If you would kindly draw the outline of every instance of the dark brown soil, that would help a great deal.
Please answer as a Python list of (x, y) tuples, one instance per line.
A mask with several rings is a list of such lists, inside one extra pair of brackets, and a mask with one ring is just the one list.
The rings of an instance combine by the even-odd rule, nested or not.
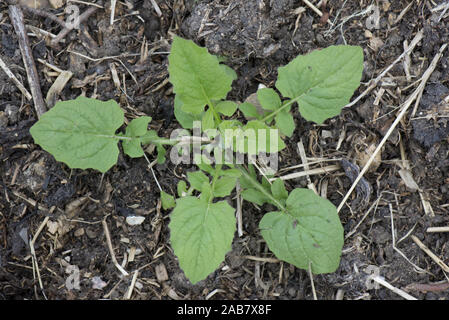
[[(420, 29), (425, 35), (410, 55), (410, 79), (406, 77), (402, 61), (393, 67), (376, 88), (354, 105), (321, 126), (306, 122), (296, 110), (297, 129), (280, 156), (280, 170), (301, 163), (296, 144), (302, 139), (308, 157), (329, 159), (314, 166), (342, 163), (342, 167), (358, 170), (366, 150), (376, 147), (398, 115), (398, 108), (416, 88), (416, 84), (442, 45), (449, 41), (449, 14), (431, 10), (444, 1), (378, 1), (380, 17), (378, 28), (368, 28), (369, 14), (362, 14), (369, 1), (331, 0), (321, 10), (328, 13), (332, 26), (299, 0), (204, 1), (157, 0), (162, 16), (158, 16), (150, 1), (131, 0), (117, 3), (114, 26), (110, 27), (110, 0), (84, 23), (79, 31), (71, 31), (59, 46), (52, 46), (40, 35), (30, 37), (44, 98), (55, 79), (53, 71), (36, 59), (42, 59), (61, 69), (73, 71), (74, 75), (57, 99), (68, 100), (83, 94), (103, 100), (114, 99), (120, 103), (128, 119), (145, 114), (153, 117), (152, 127), (162, 136), (169, 137), (172, 130), (179, 127), (173, 115), (173, 97), (167, 69), (171, 38), (174, 34), (193, 40), (226, 60), (239, 75), (228, 98), (241, 101), (256, 91), (259, 83), (273, 88), (278, 69), (298, 55), (335, 44), (359, 45), (364, 48), (365, 66), (361, 85), (354, 98), (404, 51), (404, 42), (409, 43)], [(170, 246), (168, 224), (171, 213), (161, 209), (156, 181), (145, 160), (120, 156), (118, 164), (105, 174), (90, 170), (71, 170), (35, 145), (28, 131), (37, 119), (32, 101), (27, 101), (4, 72), (0, 73), (0, 299), (125, 299), (135, 270), (139, 271), (131, 299), (313, 299), (311, 282), (307, 272), (281, 262), (256, 261), (247, 257), (274, 258), (257, 230), (263, 212), (246, 201), (243, 205), (243, 237), (235, 236), (233, 248), (220, 268), (205, 280), (193, 286), (185, 277)], [(442, 268), (415, 244), (411, 236), (416, 236), (444, 263), (449, 264), (449, 232), (428, 233), (427, 227), (449, 226), (449, 150), (448, 103), (443, 101), (449, 94), (449, 50), (446, 50), (430, 78), (414, 115), (411, 108), (384, 146), (378, 166), (364, 176), (365, 189), (355, 191), (339, 213), (347, 236), (339, 269), (334, 274), (318, 275), (313, 277), (317, 299), (397, 299), (403, 299), (389, 289), (372, 285), (365, 270), (374, 265), (388, 283), (420, 299), (449, 299), (447, 285), (418, 290), (421, 285), (448, 281)], [(0, 5), (0, 57), (28, 89), (27, 78), (16, 36), (8, 15), (8, 7), (3, 1)], [(310, 176), (318, 191), (326, 190), (327, 198), (338, 206), (351, 185), (353, 176), (343, 169), (328, 174)], [(163, 190), (175, 195), (177, 182), (194, 168), (168, 163), (154, 166), (155, 175)], [(56, 35), (62, 27), (45, 17), (26, 13), (26, 23)], [(131, 275), (124, 278), (111, 260), (102, 222), (105, 216), (117, 260)], [(43, 291), (33, 268), (29, 241), (48, 218), (34, 245)], [(404, 155), (419, 190), (409, 189), (399, 173), (404, 165)], [(68, 289), (66, 282), (72, 274), (70, 265), (80, 270), (80, 288)], [(305, 178), (286, 180), (289, 190), (308, 185)], [(124, 219), (131, 215), (145, 216), (142, 225), (129, 226)], [(144, 36), (148, 42), (149, 56), (143, 62), (140, 57)], [(115, 86), (111, 72), (111, 64), (115, 65), (121, 84), (120, 90)], [(47, 11), (63, 17), (64, 7), (57, 9), (43, 7)], [(87, 5), (78, 4), (82, 13)], [(149, 149), (150, 161), (156, 157)], [(84, 58), (72, 52), (77, 52), (91, 58)]]

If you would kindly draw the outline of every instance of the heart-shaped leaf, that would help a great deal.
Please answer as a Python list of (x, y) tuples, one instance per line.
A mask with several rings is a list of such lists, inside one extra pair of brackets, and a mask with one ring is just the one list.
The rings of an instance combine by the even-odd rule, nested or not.
[(185, 112), (199, 114), (204, 111), (204, 106), (209, 104), (213, 100), (220, 100), (226, 97), (227, 93), (231, 90), (231, 86), (234, 76), (226, 68), (221, 66), (217, 57), (208, 53), (206, 48), (200, 47), (190, 40), (186, 40), (176, 36), (173, 40), (171, 50), (169, 57), (169, 77), (170, 81), (173, 85), (173, 90), (183, 103), (181, 109)]
[(30, 132), (35, 142), (54, 156), (56, 160), (66, 163), (71, 168), (79, 168), (83, 169), (90, 168), (105, 172), (117, 162), (119, 151), (117, 144), (121, 137), (115, 134), (116, 130), (124, 123), (124, 113), (116, 102), (111, 100), (105, 102), (80, 96), (74, 100), (59, 102), (52, 108), (41, 116), (40, 120), (31, 127)]
[(333, 272), (338, 268), (343, 244), (343, 229), (335, 207), (331, 202), (317, 195), (309, 189), (294, 189), (290, 194), (286, 202), (286, 212), (279, 211), (267, 213), (262, 219), (259, 225), (263, 237), (271, 250), (278, 258), (294, 265), (299, 268), (308, 270), (310, 262), (312, 272), (316, 274)]
[(183, 198), (177, 199), (176, 206), (171, 215), (171, 221), (169, 225), (171, 234), (170, 238), (172, 247), (179, 260), (179, 263), (187, 278), (194, 284), (205, 278), (218, 267), (224, 259), (227, 252), (231, 250), (231, 245), (236, 228), (236, 221), (233, 208), (227, 202), (223, 201), (215, 203), (210, 203), (194, 197), (189, 196)]
[(300, 113), (306, 120), (315, 122), (319, 124), (329, 118), (339, 114), (341, 110), (349, 101), (354, 92), (360, 84), (363, 68), (363, 49), (358, 46), (350, 46), (342, 45), (340, 46), (331, 46), (320, 50), (316, 50), (309, 54), (297, 57), (285, 66), (278, 69), (278, 79), (276, 83), (276, 87), (281, 93), (285, 97), (291, 98), (298, 102)]

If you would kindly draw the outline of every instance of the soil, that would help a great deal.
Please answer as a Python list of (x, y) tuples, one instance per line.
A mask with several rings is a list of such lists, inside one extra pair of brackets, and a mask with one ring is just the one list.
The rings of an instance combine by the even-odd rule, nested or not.
[[(365, 61), (362, 83), (353, 98), (359, 96), (374, 78), (401, 54), (419, 30), (423, 30), (423, 39), (410, 54), (409, 68), (405, 68), (402, 60), (391, 69), (373, 90), (354, 105), (321, 126), (306, 122), (295, 109), (296, 130), (280, 155), (280, 170), (302, 163), (296, 144), (302, 140), (308, 157), (322, 159), (312, 167), (341, 164), (341, 170), (309, 177), (319, 192), (338, 206), (366, 160), (366, 155), (378, 145), (398, 115), (398, 108), (416, 88), (420, 78), (442, 45), (449, 41), (449, 15), (443, 10), (432, 10), (444, 1), (378, 1), (379, 19), (373, 28), (372, 13), (364, 12), (370, 1), (330, 0), (321, 10), (325, 13), (323, 19), (300, 0), (255, 1), (159, 0), (160, 17), (150, 1), (129, 0), (117, 3), (114, 25), (110, 26), (110, 1), (106, 1), (78, 30), (72, 30), (57, 47), (40, 35), (31, 36), (30, 40), (44, 98), (55, 79), (55, 72), (37, 60), (42, 59), (63, 70), (75, 73), (59, 95), (58, 100), (73, 99), (82, 94), (102, 100), (114, 99), (119, 102), (128, 120), (143, 114), (153, 117), (152, 127), (167, 138), (179, 126), (173, 115), (173, 95), (167, 71), (170, 42), (174, 34), (191, 39), (223, 58), (239, 75), (228, 98), (243, 102), (261, 84), (274, 88), (278, 68), (298, 55), (336, 44), (358, 45), (364, 49)], [(218, 270), (193, 286), (185, 277), (170, 246), (168, 225), (171, 212), (162, 210), (156, 178), (163, 190), (175, 195), (177, 184), (194, 166), (155, 165), (153, 175), (144, 158), (132, 159), (121, 154), (117, 165), (103, 175), (93, 170), (71, 170), (34, 144), (28, 129), (38, 120), (31, 100), (27, 101), (12, 81), (0, 70), (0, 299), (125, 299), (135, 270), (139, 271), (131, 299), (314, 299), (309, 273), (282, 262), (256, 261), (247, 257), (274, 258), (259, 233), (258, 224), (267, 207), (258, 208), (247, 202), (243, 203), (243, 236), (235, 235), (232, 250)], [(449, 50), (445, 50), (425, 89), (416, 109), (411, 108), (383, 147), (381, 155), (339, 213), (346, 235), (340, 266), (335, 273), (312, 276), (317, 299), (403, 299), (393, 291), (369, 281), (367, 268), (372, 265), (387, 282), (419, 299), (449, 299), (444, 270), (412, 240), (414, 235), (444, 263), (449, 264), (449, 232), (427, 232), (428, 227), (449, 226), (449, 129), (448, 124)], [(17, 38), (8, 15), (8, 6), (3, 1), (0, 5), (0, 57), (28, 89), (27, 78)], [(46, 17), (25, 13), (25, 23), (56, 35), (62, 27)], [(124, 278), (112, 261), (102, 220), (107, 223), (116, 258), (131, 275)], [(75, 269), (79, 270), (80, 287), (70, 289), (66, 284)], [(308, 186), (305, 177), (285, 181), (289, 189)], [(146, 217), (141, 225), (128, 225), (126, 218), (135, 215)], [(64, 6), (58, 9), (45, 6), (41, 9), (64, 18)], [(116, 87), (111, 70), (115, 67), (121, 87)], [(29, 241), (37, 233), (33, 257)], [(141, 57), (146, 45), (149, 51), (146, 60)], [(147, 150), (150, 160), (156, 159), (153, 150)], [(89, 7), (77, 3), (82, 13)], [(418, 187), (414, 187), (406, 177), (412, 177)], [(235, 206), (234, 194), (229, 201)]]

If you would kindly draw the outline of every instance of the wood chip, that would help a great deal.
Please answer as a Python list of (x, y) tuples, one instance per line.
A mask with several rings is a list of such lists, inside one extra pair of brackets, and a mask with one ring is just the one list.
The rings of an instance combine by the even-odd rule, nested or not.
[(169, 279), (167, 271), (164, 264), (160, 263), (162, 264), (157, 265), (155, 269), (156, 275), (157, 278), (159, 282), (167, 281)]
[(84, 228), (81, 228), (77, 229), (74, 233), (75, 237), (80, 237), (84, 235), (85, 233), (85, 232)]
[(62, 7), (65, 3), (65, 1), (63, 0), (49, 0), (50, 3), (53, 8), (57, 9)]
[(63, 72), (59, 74), (59, 75), (47, 93), (46, 97), (46, 101), (48, 108), (49, 108), (53, 107), (56, 103), (57, 98), (73, 75), (73, 73), (69, 71), (63, 71)]

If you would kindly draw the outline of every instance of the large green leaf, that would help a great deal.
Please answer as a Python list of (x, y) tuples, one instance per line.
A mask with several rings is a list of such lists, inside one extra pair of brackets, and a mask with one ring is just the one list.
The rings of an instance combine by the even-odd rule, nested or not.
[(183, 111), (182, 108), (183, 103), (179, 97), (180, 96), (176, 95), (174, 101), (174, 114), (176, 118), (183, 128), (188, 129), (192, 129), (193, 127), (193, 122), (196, 121), (201, 121), (203, 113), (197, 114), (193, 114)]
[(220, 100), (226, 97), (227, 93), (231, 90), (231, 84), (233, 80), (233, 76), (225, 68), (221, 66), (217, 57), (208, 53), (207, 49), (197, 46), (193, 41), (175, 37), (172, 43), (171, 51), (169, 57), (169, 77), (170, 81), (173, 85), (173, 89), (183, 103), (181, 109), (185, 112), (198, 114), (204, 111), (204, 106), (208, 104), (213, 100)]
[(177, 200), (176, 206), (171, 215), (171, 221), (169, 225), (171, 235), (170, 236), (171, 244), (174, 251), (179, 260), (179, 263), (186, 276), (193, 284), (205, 278), (212, 272), (219, 267), (220, 263), (224, 260), (226, 253), (231, 250), (231, 245), (234, 235), (236, 227), (236, 222), (233, 208), (227, 202), (223, 201), (215, 203), (209, 203), (195, 197), (188, 196)]
[(124, 113), (116, 102), (112, 100), (105, 102), (80, 96), (74, 100), (59, 102), (41, 117), (39, 121), (29, 130), (35, 142), (54, 156), (56, 160), (64, 162), (71, 168), (79, 168), (83, 169), (90, 168), (105, 172), (117, 162), (119, 151), (117, 144), (120, 137), (115, 135), (115, 131), (124, 123)]
[(320, 197), (308, 189), (294, 189), (290, 194), (286, 202), (286, 212), (270, 212), (263, 217), (259, 225), (262, 234), (270, 249), (278, 258), (294, 265), (299, 268), (308, 270), (310, 262), (312, 272), (316, 274), (333, 272), (338, 268), (343, 244), (343, 229), (335, 207), (330, 201)]
[(361, 47), (340, 45), (342, 46), (332, 46), (320, 50), (316, 50), (309, 54), (303, 56), (299, 56), (285, 66), (278, 69), (278, 79), (276, 83), (276, 87), (284, 97), (288, 97), (297, 101), (301, 115), (308, 121), (313, 121), (320, 124), (327, 119), (339, 114), (342, 108), (348, 103), (356, 88), (359, 86), (363, 69), (363, 51)]

